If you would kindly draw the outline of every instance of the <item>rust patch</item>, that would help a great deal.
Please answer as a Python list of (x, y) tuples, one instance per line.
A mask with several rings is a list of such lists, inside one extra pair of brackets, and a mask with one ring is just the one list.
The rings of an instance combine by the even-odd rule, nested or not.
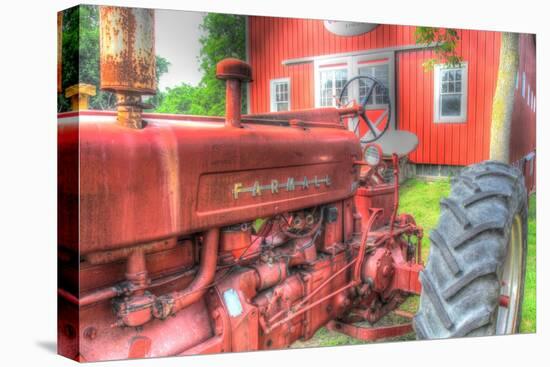
[(155, 94), (156, 88), (156, 63), (154, 45), (154, 10), (148, 9), (126, 8), (103, 6), (100, 9), (100, 63), (101, 89), (116, 92), (134, 92), (146, 94)]

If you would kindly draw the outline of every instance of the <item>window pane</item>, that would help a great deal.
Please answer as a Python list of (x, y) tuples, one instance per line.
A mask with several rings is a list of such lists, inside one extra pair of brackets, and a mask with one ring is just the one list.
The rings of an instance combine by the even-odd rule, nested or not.
[(455, 82), (455, 92), (461, 92), (461, 82)]
[(360, 100), (366, 95), (368, 88), (368, 84), (366, 80), (364, 79), (359, 79), (359, 100)]
[(288, 111), (288, 103), (277, 103), (276, 107), (276, 111)]
[[(335, 97), (337, 98), (339, 97), (343, 87), (347, 81), (347, 70), (343, 69), (344, 70), (336, 70), (335, 73)], [(347, 89), (342, 97), (341, 103), (347, 103), (347, 97), (348, 91)]]
[(443, 81), (441, 85), (441, 92), (443, 93), (447, 93), (448, 91), (448, 82)]
[[(373, 81), (369, 79), (359, 79), (359, 104), (370, 90), (373, 84)], [(365, 66), (358, 69), (360, 75), (374, 76), (374, 71), (373, 67)], [(373, 96), (375, 92), (373, 91), (367, 102), (366, 101), (367, 105), (373, 105)]]
[[(375, 88), (367, 102), (367, 105), (386, 104), (389, 100), (387, 87), (389, 87), (389, 64), (379, 64), (377, 65), (359, 67), (359, 75), (367, 75), (376, 78), (383, 86), (377, 84)], [(364, 79), (360, 79), (359, 92), (359, 100), (362, 100), (373, 85), (373, 81)]]
[(332, 82), (333, 82), (332, 78), (328, 79), (325, 79), (324, 83), (323, 84), (322, 88), (327, 91), (332, 91)]
[(454, 93), (455, 91), (454, 87), (454, 83), (450, 82), (449, 81), (448, 88), (448, 92), (450, 93)]
[(320, 91), (321, 95), (320, 102), (321, 106), (332, 106), (332, 98), (333, 90), (332, 92), (334, 73), (332, 70), (327, 70), (325, 71), (321, 71), (320, 73), (321, 87), (320, 85), (321, 90)]
[(456, 73), (456, 81), (461, 81), (462, 77), (462, 70), (457, 70)]
[(288, 102), (289, 98), (288, 89), (288, 83), (286, 82), (277, 82), (275, 85), (275, 101), (276, 103), (281, 102)]
[(386, 88), (388, 84), (388, 65), (386, 64), (381, 64), (383, 65), (378, 65), (374, 66), (374, 71), (375, 71), (374, 75), (376, 79), (380, 81)]
[(388, 97), (387, 95), (379, 94), (381, 95), (377, 95), (375, 100), (375, 104), (387, 104), (388, 102)]
[(441, 73), (442, 75), (442, 79), (443, 81), (447, 81), (449, 80), (448, 77), (448, 73), (450, 72), (446, 71), (442, 71)]
[(441, 95), (441, 116), (460, 116), (461, 104), (461, 94), (450, 94), (446, 95)]

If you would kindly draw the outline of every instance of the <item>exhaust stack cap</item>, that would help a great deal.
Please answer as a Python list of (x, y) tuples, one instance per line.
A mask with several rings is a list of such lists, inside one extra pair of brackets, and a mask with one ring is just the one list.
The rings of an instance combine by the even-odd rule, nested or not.
[(234, 58), (228, 58), (219, 62), (216, 67), (216, 78), (226, 81), (226, 117), (225, 126), (229, 128), (241, 128), (241, 110), (242, 106), (241, 95), (241, 82), (247, 82), (252, 80), (252, 70), (249, 64)]
[(250, 65), (238, 59), (232, 58), (228, 58), (219, 62), (216, 67), (216, 76), (218, 79), (225, 80), (235, 79), (246, 82), (252, 81), (252, 70)]

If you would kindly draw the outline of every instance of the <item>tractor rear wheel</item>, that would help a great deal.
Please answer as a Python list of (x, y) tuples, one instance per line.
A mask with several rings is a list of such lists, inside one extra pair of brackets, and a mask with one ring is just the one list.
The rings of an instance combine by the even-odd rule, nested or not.
[(465, 336), (479, 336), (514, 333), (519, 331), (525, 275), (527, 244), (527, 196), (522, 173), (517, 169), (497, 161), (488, 161), (465, 168), (457, 177), (453, 178), (450, 197), (441, 200), (441, 213), (437, 226), (430, 234), (431, 247), (426, 267), (420, 274), (422, 289), (419, 308), (413, 323), (418, 339), (434, 339)]

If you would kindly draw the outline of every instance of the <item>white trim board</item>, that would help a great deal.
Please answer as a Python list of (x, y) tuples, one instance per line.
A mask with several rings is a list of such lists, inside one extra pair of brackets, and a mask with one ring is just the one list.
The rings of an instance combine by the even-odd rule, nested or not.
[(393, 52), (405, 51), (421, 49), (427, 49), (432, 48), (438, 45), (438, 43), (432, 43), (427, 45), (408, 45), (374, 49), (366, 50), (360, 50), (342, 53), (315, 56), (298, 58), (288, 59), (281, 61), (282, 65), (286, 66), (305, 63), (308, 63), (326, 59), (330, 59), (353, 56), (357, 56)]

